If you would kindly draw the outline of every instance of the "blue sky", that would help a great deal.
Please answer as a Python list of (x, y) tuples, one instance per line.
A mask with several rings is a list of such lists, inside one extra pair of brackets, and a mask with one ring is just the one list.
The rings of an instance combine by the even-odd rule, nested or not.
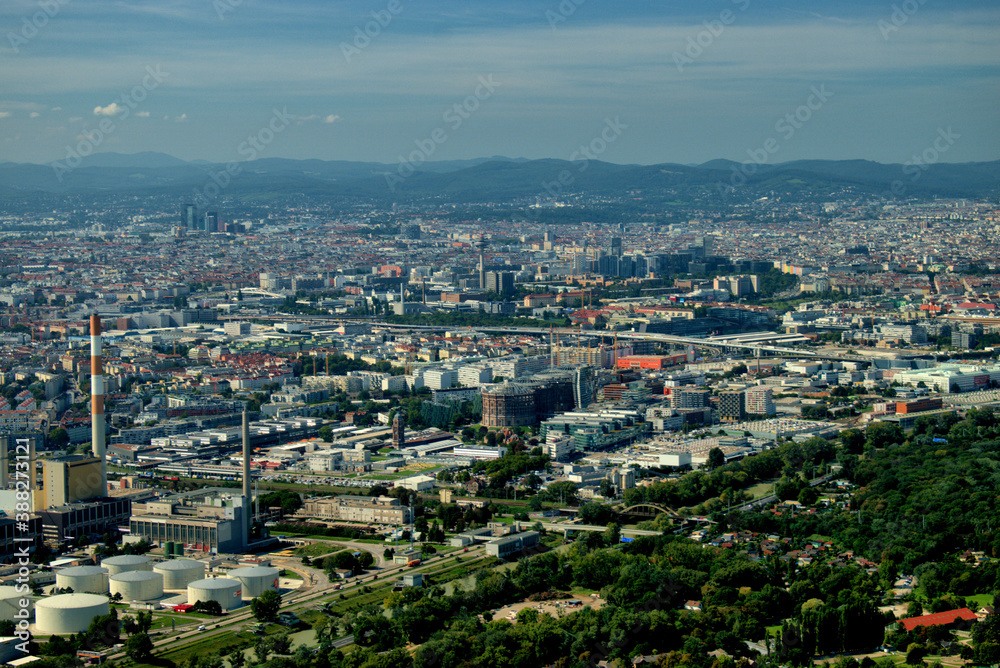
[[(181, 158), (223, 162), (247, 158), (245, 141), (258, 138), (257, 156), (396, 162), (420, 150), (432, 160), (490, 156), (571, 158), (581, 145), (600, 149), (599, 159), (620, 163), (697, 163), (717, 158), (745, 161), (762, 154), (772, 163), (811, 158), (903, 162), (931, 147), (943, 128), (957, 137), (939, 159), (952, 162), (1000, 159), (1000, 7), (994, 2), (911, 0), (906, 2), (717, 0), (611, 2), (607, 0), (500, 1), (357, 0), (4, 0), (0, 11), (0, 161), (43, 162), (61, 158), (85, 136), (100, 137), (96, 151), (161, 151)], [(610, 141), (597, 141), (609, 118), (622, 130)], [(354, 41), (367, 27), (370, 41)], [(101, 122), (112, 130), (94, 135)], [(151, 80), (147, 67), (162, 74)]]

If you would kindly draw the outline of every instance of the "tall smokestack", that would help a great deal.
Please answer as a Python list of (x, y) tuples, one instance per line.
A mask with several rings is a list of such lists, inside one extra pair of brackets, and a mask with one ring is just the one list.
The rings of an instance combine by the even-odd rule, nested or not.
[(252, 516), (251, 505), (252, 499), (250, 483), (250, 449), (249, 428), (248, 413), (243, 410), (242, 417), (242, 441), (243, 485), (244, 511), (247, 515), (247, 539), (249, 540), (249, 533), (252, 526)]
[(91, 378), (92, 400), (92, 455), (101, 461), (102, 496), (107, 496), (106, 425), (104, 415), (104, 384), (102, 362), (101, 318), (95, 314), (90, 317), (91, 341)]

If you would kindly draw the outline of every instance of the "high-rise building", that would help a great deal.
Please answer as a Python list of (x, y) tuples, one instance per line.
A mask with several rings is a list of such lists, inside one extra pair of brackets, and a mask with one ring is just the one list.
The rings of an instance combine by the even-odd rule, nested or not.
[(573, 371), (573, 388), (575, 409), (580, 410), (586, 409), (593, 401), (594, 385), (595, 381), (593, 368), (589, 366), (580, 366)]
[(744, 394), (742, 391), (734, 390), (721, 392), (719, 395), (718, 410), (720, 420), (727, 421), (740, 421), (745, 417)]
[(223, 231), (219, 227), (219, 222), (218, 213), (213, 211), (205, 214), (205, 231), (211, 233)]
[(192, 204), (188, 203), (184, 205), (182, 213), (182, 227), (184, 227), (188, 230), (196, 230), (198, 227), (197, 207)]
[(612, 237), (610, 244), (610, 255), (620, 258), (623, 254), (623, 246), (621, 237)]
[(671, 393), (671, 407), (677, 409), (694, 409), (708, 407), (710, 406), (710, 393), (708, 390), (692, 389), (679, 389)]
[(486, 290), (502, 296), (512, 295), (515, 291), (514, 284), (514, 274), (511, 272), (497, 272), (491, 271), (486, 274)]
[(700, 253), (701, 257), (709, 257), (713, 255), (714, 251), (714, 238), (711, 234), (702, 236), (696, 237), (694, 246)]
[(755, 387), (746, 391), (745, 396), (745, 412), (749, 415), (759, 415), (772, 416), (776, 414), (776, 409), (773, 398), (773, 389), (769, 387)]

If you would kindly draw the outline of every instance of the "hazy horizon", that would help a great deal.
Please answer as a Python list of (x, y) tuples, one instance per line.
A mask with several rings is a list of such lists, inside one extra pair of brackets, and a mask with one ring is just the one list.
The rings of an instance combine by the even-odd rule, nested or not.
[(1000, 8), (983, 1), (962, 0), (945, 5), (921, 0), (881, 4), (806, 0), (787, 8), (750, 0), (611, 5), (593, 0), (467, 4), (448, 0), (426, 5), (407, 0), (281, 5), (254, 0), (174, 0), (156, 5), (102, 0), (13, 0), (0, 7), (1, 51), (6, 75), (0, 98), (0, 161), (48, 164), (82, 143), (95, 153), (162, 152), (187, 161), (231, 162), (255, 158), (318, 159), (396, 163), (416, 156), (428, 161), (465, 160), (499, 155), (529, 159), (586, 157), (619, 164), (700, 164), (717, 159), (779, 163), (805, 159), (903, 163), (934, 148), (935, 162), (984, 162), (1000, 158), (995, 109), (1000, 98), (996, 34)]

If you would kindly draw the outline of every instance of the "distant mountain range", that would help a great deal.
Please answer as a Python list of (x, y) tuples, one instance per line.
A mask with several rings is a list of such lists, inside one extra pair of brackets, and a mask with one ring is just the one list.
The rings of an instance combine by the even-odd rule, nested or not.
[[(621, 165), (597, 161), (532, 160), (495, 157), (422, 163), (414, 168), (385, 163), (268, 158), (238, 163), (239, 172), (224, 187), (225, 195), (241, 197), (268, 194), (297, 194), (391, 201), (431, 199), (453, 202), (507, 201), (522, 198), (546, 200), (576, 194), (611, 196), (673, 197), (682, 192), (737, 199), (769, 194), (822, 196), (850, 189), (860, 194), (894, 194), (898, 197), (994, 197), (1000, 194), (1000, 161), (973, 163), (944, 163), (925, 166), (885, 164), (861, 160), (836, 161), (807, 160), (768, 165), (746, 165), (722, 159), (699, 164)], [(15, 197), (36, 194), (87, 194), (114, 193), (174, 195), (181, 199), (200, 193), (215, 194), (212, 175), (226, 171), (226, 165), (199, 161), (187, 162), (163, 153), (148, 152), (129, 155), (109, 152), (91, 155), (61, 170), (49, 164), (0, 163), (0, 196)]]

